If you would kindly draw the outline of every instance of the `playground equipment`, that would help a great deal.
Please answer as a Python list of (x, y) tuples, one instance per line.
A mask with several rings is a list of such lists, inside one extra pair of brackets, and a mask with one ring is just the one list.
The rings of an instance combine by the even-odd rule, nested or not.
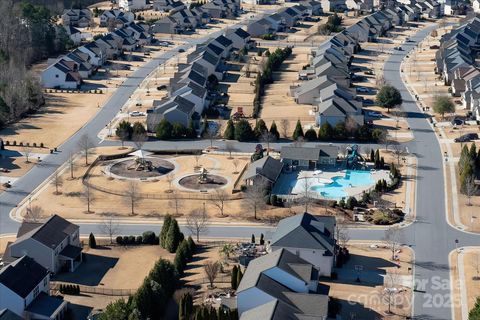
[(366, 161), (364, 157), (359, 154), (358, 149), (358, 145), (354, 144), (356, 145), (349, 146), (346, 148), (347, 152), (347, 157), (346, 161), (347, 169), (365, 169), (366, 167)]
[(126, 169), (130, 170), (134, 169), (136, 171), (153, 171), (153, 166), (151, 161), (145, 159), (147, 158), (146, 157), (152, 153), (148, 152), (147, 152), (143, 150), (138, 150), (134, 152), (128, 154), (135, 157), (133, 163)]
[(203, 168), (200, 171), (200, 173), (198, 179), (198, 183), (201, 184), (207, 184), (212, 182), (212, 179), (207, 175), (208, 173), (207, 169)]
[(251, 158), (251, 162), (253, 162), (260, 159), (264, 157), (264, 150), (262, 145), (261, 144), (257, 144), (255, 148), (255, 152), (252, 154)]

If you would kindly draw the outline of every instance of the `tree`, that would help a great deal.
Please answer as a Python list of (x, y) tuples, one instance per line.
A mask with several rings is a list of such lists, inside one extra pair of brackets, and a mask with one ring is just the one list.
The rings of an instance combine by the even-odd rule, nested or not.
[(167, 192), (170, 193), (173, 191), (172, 186), (173, 181), (175, 177), (173, 173), (171, 172), (169, 173), (165, 176), (169, 186), (169, 190), (168, 188)]
[(227, 261), (235, 251), (235, 247), (230, 243), (226, 243), (220, 248), (219, 253), (224, 257), (225, 261)]
[(330, 123), (326, 122), (327, 123), (322, 124), (319, 131), (318, 135), (318, 139), (322, 141), (329, 141), (333, 139), (334, 131)]
[(116, 136), (120, 139), (122, 144), (122, 149), (124, 146), (124, 141), (128, 140), (131, 138), (132, 134), (132, 128), (131, 123), (125, 120), (122, 120), (117, 127), (115, 132)]
[(389, 112), (391, 108), (401, 105), (403, 101), (400, 93), (399, 90), (394, 87), (390, 85), (384, 85), (377, 94), (376, 99), (377, 104), (383, 108), (387, 108), (387, 112)]
[(243, 274), (240, 268), (241, 267), (238, 267), (237, 278), (237, 289), (240, 284), (243, 277)]
[(341, 247), (345, 248), (347, 246), (349, 239), (350, 241), (350, 236), (347, 228), (344, 222), (344, 220), (341, 220), (337, 219), (336, 227), (336, 237), (337, 241)]
[(41, 220), (43, 216), (44, 211), (43, 210), (40, 206), (29, 206), (28, 208), (27, 206), (26, 213), (24, 219), (25, 221), (32, 222), (37, 222)]
[(165, 119), (162, 119), (159, 123), (156, 128), (156, 137), (161, 140), (169, 140), (172, 138), (172, 134), (173, 128), (172, 124)]
[(296, 140), (301, 137), (303, 138), (304, 136), (303, 128), (301, 123), (300, 120), (297, 120), (296, 126), (295, 128), (292, 136), (293, 140)]
[(253, 233), (251, 236), (251, 243), (255, 244), (256, 242), (255, 236)]
[(113, 244), (113, 239), (115, 235), (119, 232), (120, 228), (119, 224), (115, 215), (111, 214), (107, 214), (103, 220), (101, 222), (99, 226), (101, 233), (108, 236), (110, 240), (110, 243)]
[(468, 316), (468, 320), (479, 320), (480, 318), (480, 297), (477, 297), (476, 300), (474, 307), (471, 309)]
[(475, 176), (473, 175), (471, 175), (466, 178), (465, 183), (464, 190), (468, 200), (467, 206), (471, 206), (471, 197), (477, 194), (478, 188), (475, 182)]
[(171, 138), (176, 139), (183, 139), (186, 134), (186, 129), (184, 125), (180, 123), (176, 122), (173, 124)]
[(32, 147), (29, 146), (29, 144), (25, 144), (22, 148), (22, 152), (26, 159), (25, 163), (30, 163), (30, 162), (29, 158), (32, 152)]
[(169, 204), (175, 211), (175, 215), (178, 216), (179, 214), (179, 210), (182, 206), (183, 202), (182, 203), (180, 195), (177, 190), (172, 190), (169, 197), (170, 199)]
[(390, 314), (392, 313), (392, 309), (396, 304), (396, 297), (399, 292), (398, 287), (400, 286), (399, 283), (399, 276), (397, 272), (393, 271), (388, 273), (387, 274), (384, 278), (384, 282), (382, 296), (384, 303), (387, 304), (388, 308), (387, 313)]
[(191, 139), (196, 139), (197, 137), (197, 133), (194, 126), (193, 121), (191, 118), (188, 123), (188, 127), (187, 127), (185, 135), (186, 135), (186, 138)]
[(393, 151), (393, 153), (395, 157), (397, 160), (397, 165), (400, 165), (400, 160), (406, 153), (404, 148), (401, 144), (397, 143), (396, 143), (392, 145)]
[(97, 248), (96, 241), (95, 237), (93, 233), (90, 233), (89, 238), (89, 247), (93, 249)]
[(70, 170), (70, 179), (73, 180), (74, 178), (74, 168), (75, 164), (74, 163), (74, 159), (72, 154), (71, 152), (68, 160), (68, 162)]
[(238, 170), (239, 160), (237, 159), (233, 159), (232, 161), (232, 165), (233, 164), (235, 169), (234, 174), (237, 174), (238, 172), (237, 168)]
[(290, 125), (288, 120), (284, 118), (280, 122), (280, 127), (281, 133), (284, 139), (288, 137), (289, 125)]
[(196, 240), (198, 243), (200, 235), (201, 234), (207, 232), (208, 230), (209, 219), (208, 216), (204, 210), (192, 210), (186, 218), (186, 226), (192, 234), (196, 236)]
[(248, 186), (245, 195), (245, 200), (249, 208), (253, 211), (255, 221), (257, 218), (257, 211), (263, 208), (265, 204), (265, 194), (267, 183), (263, 178), (257, 179), (253, 185)]
[(400, 242), (402, 236), (401, 229), (396, 225), (393, 226), (385, 230), (384, 239), (384, 240), (390, 248), (391, 250), (392, 256), (392, 260), (395, 260), (395, 254), (400, 244), (399, 242)]
[(170, 253), (174, 253), (177, 249), (183, 237), (181, 233), (179, 228), (178, 223), (174, 218), (167, 233), (165, 241), (165, 247)]
[(147, 132), (143, 124), (139, 122), (135, 122), (133, 125), (132, 130), (132, 139), (137, 149), (142, 149), (143, 145), (148, 138), (147, 133)]
[(168, 215), (165, 215), (161, 231), (159, 236), (160, 244), (162, 248), (166, 248), (166, 240), (168, 232), (169, 229), (173, 221), (173, 219), (171, 215), (167, 214)]
[(280, 138), (280, 133), (278, 131), (277, 126), (275, 122), (276, 121), (272, 121), (272, 123), (270, 129), (270, 133), (275, 136), (275, 140), (281, 139)]
[(276, 136), (270, 132), (266, 130), (267, 131), (263, 131), (260, 136), (260, 141), (265, 142), (267, 145), (267, 156), (269, 153), (270, 147), (270, 143), (275, 141), (276, 140)]
[(225, 144), (225, 149), (229, 154), (229, 159), (232, 159), (232, 152), (236, 151), (236, 149), (232, 141), (226, 141)]
[(336, 140), (344, 140), (347, 138), (348, 134), (346, 126), (344, 122), (339, 122), (335, 125), (334, 132), (334, 136)]
[(208, 280), (210, 284), (210, 288), (213, 288), (213, 284), (215, 280), (217, 277), (219, 270), (219, 264), (218, 262), (208, 261), (204, 264), (204, 271)]
[(53, 183), (55, 187), (55, 191), (54, 194), (57, 195), (61, 194), (61, 192), (59, 192), (59, 186), (60, 188), (63, 184), (63, 179), (59, 173), (58, 171), (55, 171), (53, 178)]
[(102, 320), (118, 319), (119, 320), (129, 320), (129, 315), (131, 315), (133, 311), (131, 299), (126, 302), (123, 298), (109, 303), (104, 310), (100, 315), (99, 319)]
[(83, 153), (85, 157), (85, 166), (88, 166), (88, 157), (90, 153), (90, 149), (93, 145), (92, 141), (91, 140), (87, 134), (85, 134), (81, 136), (78, 142), (78, 145), (80, 149)]
[(235, 128), (235, 139), (241, 142), (244, 142), (253, 140), (254, 136), (254, 134), (250, 124), (247, 119), (241, 119), (236, 123)]
[(219, 209), (222, 217), (224, 216), (224, 204), (229, 198), (229, 196), (227, 192), (223, 189), (215, 189), (209, 199), (212, 204)]
[(127, 186), (127, 188), (125, 192), (125, 202), (130, 205), (131, 211), (131, 215), (135, 215), (135, 207), (136, 203), (140, 198), (140, 194), (138, 186), (138, 183), (135, 181), (130, 181)]
[(227, 123), (226, 130), (225, 128), (224, 135), (224, 139), (229, 140), (234, 140), (235, 138), (235, 127), (233, 122), (232, 119), (229, 119)]
[(231, 288), (234, 290), (236, 290), (238, 286), (237, 281), (238, 268), (235, 264), (232, 269), (231, 276)]
[(301, 202), (303, 203), (304, 207), (304, 212), (308, 212), (309, 205), (314, 201), (314, 194), (311, 189), (312, 184), (309, 177), (303, 177), (301, 181)]
[(436, 96), (434, 100), (433, 107), (434, 112), (441, 114), (443, 120), (444, 118), (444, 114), (447, 113), (451, 113), (455, 112), (455, 107), (453, 103), (449, 97), (445, 96)]
[(316, 129), (310, 128), (305, 133), (305, 140), (310, 141), (316, 141), (317, 139), (317, 134), (315, 130)]
[(91, 188), (89, 183), (87, 182), (88, 183), (84, 184), (84, 189), (81, 195), (82, 200), (87, 204), (87, 213), (91, 213), (90, 206), (95, 202), (96, 198), (92, 188)]

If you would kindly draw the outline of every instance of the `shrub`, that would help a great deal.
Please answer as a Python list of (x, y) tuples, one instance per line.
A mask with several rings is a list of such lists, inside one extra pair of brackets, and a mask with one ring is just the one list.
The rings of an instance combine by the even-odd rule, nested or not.
[(338, 204), (341, 208), (345, 208), (345, 200), (342, 198), (339, 202)]
[(133, 236), (128, 236), (128, 243), (130, 244), (134, 244), (135, 242), (135, 236), (131, 235)]
[(143, 243), (143, 239), (142, 236), (137, 236), (135, 240), (135, 244), (141, 244)]
[(40, 143), (40, 147), (43, 148), (44, 148), (44, 143), (42, 143), (44, 142)]
[(89, 247), (93, 249), (95, 249), (97, 247), (96, 242), (95, 235), (94, 237), (93, 233), (90, 233), (89, 238)]
[(315, 130), (316, 129), (310, 128), (305, 133), (305, 139), (308, 141), (313, 141), (317, 140), (317, 134)]
[(346, 204), (346, 208), (351, 210), (358, 205), (358, 202), (356, 198), (354, 197), (349, 197), (347, 200)]
[(155, 244), (155, 241), (156, 237), (154, 232), (152, 231), (145, 231), (142, 235), (144, 245), (145, 244)]
[(116, 243), (121, 245), (124, 244), (123, 239), (123, 237), (121, 236), (117, 236), (116, 239)]

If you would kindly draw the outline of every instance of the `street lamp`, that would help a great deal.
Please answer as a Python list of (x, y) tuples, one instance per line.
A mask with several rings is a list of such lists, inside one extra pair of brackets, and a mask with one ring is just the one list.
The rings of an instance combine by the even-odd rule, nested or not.
[(455, 244), (456, 250), (458, 253), (458, 246), (459, 240), (457, 239), (455, 239)]

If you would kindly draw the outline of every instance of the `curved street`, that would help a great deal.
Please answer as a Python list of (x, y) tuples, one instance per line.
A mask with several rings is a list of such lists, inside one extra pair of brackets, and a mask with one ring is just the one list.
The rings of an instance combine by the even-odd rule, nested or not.
[[(409, 149), (418, 159), (416, 195), (416, 221), (402, 229), (402, 242), (412, 247), (415, 251), (414, 273), (415, 277), (415, 289), (413, 307), (414, 319), (453, 319), (450, 292), (451, 285), (450, 280), (448, 254), (457, 247), (478, 245), (480, 239), (480, 235), (463, 232), (451, 226), (447, 221), (446, 212), (444, 166), (442, 153), (435, 133), (401, 78), (401, 63), (411, 49), (437, 26), (433, 25), (418, 31), (415, 36), (410, 37), (411, 41), (402, 45), (403, 51), (395, 51), (386, 62), (384, 68), (385, 80), (400, 90), (404, 101), (403, 108), (408, 114), (408, 123), (415, 137), (413, 141), (407, 144)], [(67, 160), (71, 152), (76, 152), (78, 140), (83, 134), (87, 134), (98, 143), (96, 134), (107, 125), (148, 74), (158, 66), (158, 62), (172, 57), (180, 47), (176, 47), (140, 68), (119, 88), (96, 116), (73, 136), (58, 148), (59, 153), (47, 156), (41, 164), (36, 166), (14, 184), (11, 189), (0, 194), (0, 234), (15, 233), (19, 224), (9, 218), (9, 212), (23, 200)], [(242, 238), (262, 232), (268, 236), (273, 227), (259, 226), (235, 226), (211, 225), (205, 236), (216, 238), (229, 237)], [(209, 145), (209, 141), (193, 142), (149, 142), (147, 147), (156, 149), (191, 148)], [(352, 228), (349, 236), (356, 240), (381, 240), (384, 236), (384, 231), (380, 229), (362, 229)], [(138, 234), (148, 229), (158, 230), (160, 224), (122, 224), (120, 233)], [(81, 223), (81, 233), (98, 232), (98, 228), (95, 224)], [(253, 150), (253, 144), (237, 144), (238, 148), (244, 150)], [(186, 49), (204, 40), (204, 38), (194, 40), (181, 47)], [(103, 145), (113, 144), (107, 141)]]

